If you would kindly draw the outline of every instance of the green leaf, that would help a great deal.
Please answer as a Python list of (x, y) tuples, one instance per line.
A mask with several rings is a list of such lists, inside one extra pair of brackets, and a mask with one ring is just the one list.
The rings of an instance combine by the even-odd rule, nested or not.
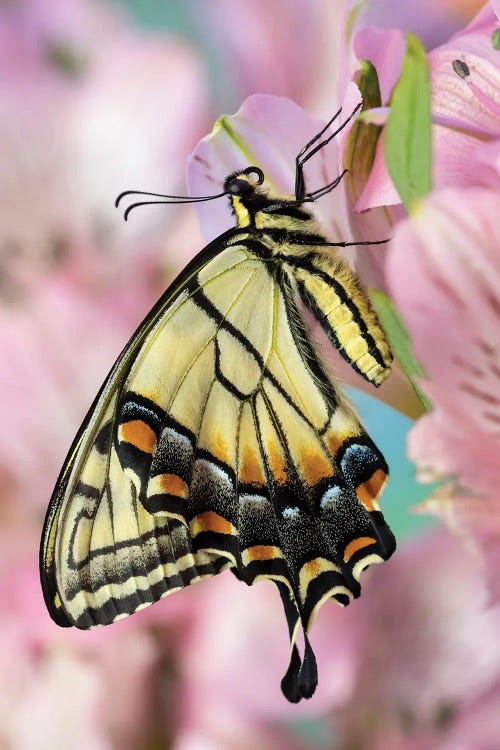
[(406, 329), (395, 307), (389, 297), (379, 290), (371, 289), (370, 293), (374, 306), (389, 340), (391, 346), (395, 355), (408, 377), (415, 392), (425, 411), (429, 411), (433, 405), (415, 382), (415, 377), (426, 377), (425, 371), (412, 352), (410, 338)]
[(425, 50), (419, 39), (409, 32), (406, 37), (407, 41), (406, 55), (403, 63), (401, 75), (392, 95), (390, 112), (386, 129), (385, 151), (386, 161), (389, 173), (408, 212), (413, 211), (419, 199), (429, 193), (432, 188), (432, 153), (430, 87), (428, 65)]

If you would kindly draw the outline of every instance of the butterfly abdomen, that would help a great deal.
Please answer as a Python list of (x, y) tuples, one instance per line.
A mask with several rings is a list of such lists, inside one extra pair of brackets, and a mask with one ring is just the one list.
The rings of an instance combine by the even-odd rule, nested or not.
[(390, 375), (392, 353), (384, 331), (372, 309), (368, 295), (360, 285), (356, 277), (343, 259), (323, 252), (314, 254), (308, 258), (297, 260), (293, 266), (293, 272), (301, 299), (314, 315), (332, 343), (351, 366), (367, 380), (378, 386)]

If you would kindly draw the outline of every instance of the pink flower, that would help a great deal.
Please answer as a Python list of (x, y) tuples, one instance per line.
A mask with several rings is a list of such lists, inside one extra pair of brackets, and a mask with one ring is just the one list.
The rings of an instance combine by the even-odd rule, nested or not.
[(404, 31), (411, 31), (419, 36), (428, 48), (434, 47), (441, 43), (470, 20), (474, 13), (478, 12), (484, 4), (484, 0), (407, 0), (404, 4), (394, 0), (379, 0), (379, 2), (367, 4), (362, 10), (360, 16), (360, 22), (380, 27), (398, 28)]
[[(399, 550), (398, 555), (383, 569), (374, 570), (363, 596), (347, 614), (361, 624), (358, 634), (357, 669), (349, 701), (332, 714), (332, 723), (339, 740), (339, 747), (355, 747), (361, 750), (471, 750), (485, 750), (494, 746), (500, 735), (500, 721), (497, 708), (500, 691), (500, 642), (498, 638), (500, 611), (484, 611), (485, 595), (480, 573), (473, 561), (450, 535), (442, 532), (414, 542)], [(329, 613), (325, 608), (319, 618), (327, 617)]]
[[(415, 352), (430, 378), (420, 384), (433, 403), (432, 411), (420, 419), (410, 435), (409, 452), (424, 480), (455, 477), (462, 487), (477, 493), (478, 497), (458, 500), (452, 511), (455, 526), (471, 526), (472, 532), (484, 546), (489, 560), (494, 560), (494, 541), (500, 543), (500, 535), (497, 530), (500, 510), (496, 497), (500, 480), (500, 401), (498, 397), (500, 378), (500, 267), (496, 229), (500, 203), (497, 192), (481, 188), (463, 188), (438, 191), (426, 200), (412, 218), (400, 224), (396, 229), (388, 265), (388, 274), (392, 292), (411, 334)], [(489, 567), (494, 587), (498, 591), (498, 567)], [(443, 512), (450, 504), (443, 501)]]
[[(487, 6), (467, 28), (456, 34), (445, 44), (429, 53), (433, 118), (434, 122), (433, 137), (434, 160), (433, 167), (434, 188), (459, 185), (473, 185), (498, 186), (500, 182), (499, 173), (494, 167), (484, 168), (485, 163), (490, 161), (492, 148), (496, 154), (497, 142), (500, 137), (500, 73), (490, 37), (499, 23), (492, 7)], [(369, 54), (372, 37), (377, 39), (386, 51), (379, 54), (376, 63), (382, 74), (382, 90), (389, 91), (389, 85), (384, 85), (388, 80), (391, 86), (401, 61), (401, 41), (396, 32), (365, 29), (355, 38), (355, 49), (359, 58)], [(384, 135), (379, 140), (372, 172), (354, 209), (360, 211), (377, 206), (399, 204), (401, 200), (390, 179), (385, 165), (384, 148)], [(467, 67), (468, 74), (458, 74), (452, 65), (456, 59)], [(396, 45), (398, 52), (394, 57), (391, 52)]]
[[(255, 95), (248, 98), (235, 115), (222, 117), (215, 125), (211, 134), (201, 140), (189, 160), (187, 174), (189, 193), (193, 195), (210, 195), (221, 191), (225, 178), (235, 170), (254, 164), (264, 169), (266, 185), (283, 194), (293, 194), (295, 181), (295, 159), (301, 148), (323, 127), (323, 123), (312, 118), (296, 104), (289, 99), (267, 95)], [(307, 188), (313, 191), (338, 177), (341, 161), (341, 139), (336, 139), (307, 163), (305, 170)], [(211, 239), (234, 225), (226, 198), (211, 203), (195, 205), (205, 238)], [(343, 218), (340, 197), (341, 189), (316, 203), (314, 207), (332, 235), (332, 241), (346, 239), (347, 230)], [(347, 118), (361, 99), (355, 84), (351, 84), (343, 104), (343, 112)]]

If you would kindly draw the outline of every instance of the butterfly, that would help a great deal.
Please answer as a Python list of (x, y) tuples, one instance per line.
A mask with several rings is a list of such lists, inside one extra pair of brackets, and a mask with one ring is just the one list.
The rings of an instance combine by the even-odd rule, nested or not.
[[(295, 196), (284, 199), (265, 189), (263, 171), (255, 165), (229, 175), (220, 194), (190, 198), (126, 190), (117, 200), (136, 194), (163, 199), (134, 202), (124, 214), (144, 203), (197, 202), (227, 198), (237, 224), (200, 251), (165, 292), (121, 353), (85, 418), (62, 468), (46, 516), (40, 552), (41, 581), (48, 612), (58, 625), (85, 629), (112, 623), (192, 583), (229, 569), (246, 585), (266, 578), (276, 585), (283, 602), (290, 638), (290, 661), (280, 687), (291, 703), (312, 696), (317, 684), (317, 663), (307, 634), (317, 610), (329, 598), (344, 606), (360, 594), (359, 574), (371, 564), (390, 558), (396, 542), (376, 502), (388, 477), (388, 466), (336, 382), (331, 379), (302, 311), (305, 307), (321, 326), (330, 343), (356, 371), (376, 387), (389, 375), (392, 357), (387, 338), (356, 275), (331, 247), (370, 243), (328, 243), (307, 206), (333, 190), (345, 175), (311, 192), (307, 192), (303, 165), (337, 135), (358, 109), (332, 133), (325, 135), (341, 110), (305, 145), (296, 158)], [(296, 643), (300, 626), (305, 636), (302, 657)]]

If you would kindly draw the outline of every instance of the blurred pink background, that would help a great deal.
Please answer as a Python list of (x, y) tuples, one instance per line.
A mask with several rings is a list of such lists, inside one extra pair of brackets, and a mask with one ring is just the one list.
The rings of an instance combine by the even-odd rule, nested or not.
[[(330, 0), (269, 1), (190, 0), (174, 11), (153, 2), (117, 4), (87, 0), (6, 0), (0, 3), (0, 323), (2, 429), (0, 437), (0, 750), (263, 750), (321, 748), (348, 750), (397, 749), (490, 750), (500, 747), (500, 613), (486, 605), (488, 595), (479, 564), (449, 532), (433, 530), (406, 540), (392, 561), (369, 576), (363, 597), (344, 612), (332, 604), (323, 609), (312, 632), (320, 669), (319, 691), (307, 705), (291, 706), (281, 696), (278, 685), (289, 654), (280, 604), (271, 585), (243, 586), (228, 572), (180, 593), (112, 627), (89, 633), (59, 630), (45, 611), (38, 579), (38, 546), (45, 510), (68, 447), (99, 386), (121, 348), (170, 280), (204, 244), (193, 208), (156, 206), (136, 211), (126, 224), (113, 204), (118, 193), (129, 188), (184, 194), (187, 158), (221, 113), (235, 111), (250, 93), (268, 93), (291, 97), (313, 116), (326, 118), (332, 110), (343, 55), (337, 28), (349, 4)], [(374, 2), (367, 4), (364, 23), (417, 31), (430, 50), (468, 23), (483, 4), (475, 1)]]

